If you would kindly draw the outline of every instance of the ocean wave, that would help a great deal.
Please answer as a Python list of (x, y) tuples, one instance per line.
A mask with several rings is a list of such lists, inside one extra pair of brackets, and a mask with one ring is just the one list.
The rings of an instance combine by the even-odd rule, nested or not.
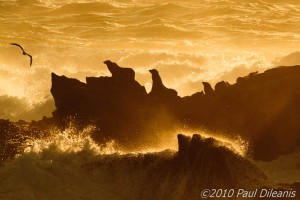
[(4, 164), (0, 169), (0, 199), (16, 200), (20, 198), (29, 200), (44, 199), (89, 199), (93, 200), (106, 199), (118, 200), (123, 199), (157, 199), (161, 200), (170, 199), (198, 199), (201, 188), (214, 187), (238, 186), (257, 187), (264, 183), (266, 176), (249, 161), (236, 154), (211, 138), (200, 141), (199, 146), (193, 148), (189, 154), (183, 155), (171, 150), (157, 152), (131, 153), (117, 152), (112, 143), (100, 148), (90, 139), (89, 134), (92, 128), (86, 128), (81, 132), (73, 129), (68, 129), (62, 133), (55, 132), (54, 137), (48, 141), (44, 138), (32, 140), (23, 154)]
[(48, 12), (48, 14), (55, 14), (59, 15), (60, 14), (64, 15), (73, 14), (81, 14), (85, 13), (102, 12), (112, 12), (116, 10), (118, 11), (118, 8), (108, 3), (100, 2), (96, 2), (94, 3), (72, 3), (64, 5), (58, 8), (56, 8)]
[[(12, 4), (4, 3), (2, 5), (6, 20), (14, 25), (16, 17), (19, 19), (25, 18), (27, 22), (34, 26), (51, 26), (52, 29), (59, 28), (65, 24), (66, 26), (78, 23), (78, 30), (92, 26), (101, 27), (111, 32), (111, 35), (120, 36), (113, 31), (124, 31), (122, 36), (139, 37), (148, 36), (146, 37), (157, 36), (175, 38), (190, 37), (202, 39), (202, 36), (213, 36), (214, 33), (220, 32), (230, 37), (232, 30), (238, 31), (241, 36), (246, 33), (245, 37), (248, 37), (247, 31), (258, 32), (257, 37), (263, 29), (266, 32), (276, 32), (280, 35), (289, 30), (291, 25), (296, 25), (299, 21), (299, 5), (291, 1), (290, 4), (282, 4), (269, 1), (248, 0), (237, 3), (230, 1), (215, 1), (208, 3), (201, 4), (194, 2), (185, 3), (180, 1), (169, 3), (159, 3), (155, 1), (149, 3), (140, 1), (134, 2), (130, 1), (122, 3), (129, 5), (124, 7), (116, 5), (119, 2), (100, 1), (96, 2), (84, 1), (70, 1), (62, 2), (57, 6), (53, 8), (43, 7), (43, 1), (39, 1), (33, 0), (31, 9), (24, 9), (16, 16), (4, 10), (13, 10)], [(105, 26), (108, 24), (117, 24), (125, 29), (113, 29)], [(25, 2), (19, 0), (16, 7), (21, 9)], [(41, 32), (39, 30), (34, 30), (32, 34)], [(299, 33), (295, 29), (292, 33)], [(135, 35), (136, 31), (140, 34)], [(30, 13), (34, 10), (34, 14)]]
[(148, 5), (144, 7), (140, 7), (138, 11), (138, 14), (148, 16), (157, 16), (176, 15), (180, 15), (183, 13), (190, 12), (196, 9), (187, 7), (184, 6), (179, 4), (173, 3), (164, 3), (160, 4)]

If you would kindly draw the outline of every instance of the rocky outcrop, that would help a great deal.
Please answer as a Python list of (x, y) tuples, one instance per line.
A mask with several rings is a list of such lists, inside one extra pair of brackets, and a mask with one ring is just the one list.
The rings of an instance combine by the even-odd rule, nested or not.
[(165, 87), (156, 69), (151, 70), (153, 85), (151, 92), (147, 94), (145, 88), (134, 80), (135, 75), (132, 69), (119, 67), (115, 62), (104, 61), (112, 75), (111, 77), (86, 77), (86, 84), (63, 76), (52, 75), (52, 92), (57, 109), (53, 114), (55, 120), (64, 124), (66, 119), (71, 115), (77, 122), (85, 124), (91, 123), (99, 127), (100, 132), (93, 137), (98, 141), (105, 139), (115, 139), (125, 146), (131, 145), (136, 142), (142, 144), (154, 141), (159, 137), (157, 133), (173, 132), (178, 130), (191, 129), (204, 129), (215, 132), (241, 136), (251, 144), (250, 152), (255, 159), (262, 160), (271, 160), (282, 154), (288, 153), (300, 145), (300, 107), (298, 103), (300, 99), (300, 66), (280, 67), (268, 70), (263, 73), (254, 72), (245, 77), (238, 78), (237, 83), (230, 85), (225, 81), (217, 83), (214, 91), (209, 83), (203, 82), (205, 92), (197, 93), (189, 97), (178, 98), (176, 91)]
[[(95, 177), (92, 177), (103, 185), (109, 185), (113, 189), (117, 184), (124, 185), (124, 180), (131, 180), (126, 182), (126, 190), (121, 190), (117, 193), (123, 199), (163, 200), (170, 199), (180, 199), (197, 200), (201, 199), (199, 194), (203, 189), (210, 188), (242, 188), (255, 189), (262, 186), (266, 179), (264, 173), (247, 160), (220, 146), (215, 146), (213, 140), (211, 145), (205, 145), (206, 141), (198, 141), (191, 145), (194, 149), (199, 149), (198, 154), (194, 156), (193, 163), (185, 157), (176, 155), (177, 153), (166, 151), (154, 153), (133, 155), (129, 154), (121, 155), (103, 155), (101, 159), (95, 158), (96, 161), (90, 162), (82, 168), (87, 169), (89, 173)], [(134, 188), (128, 191), (127, 188)], [(195, 134), (194, 138), (198, 138)], [(111, 179), (113, 176), (113, 182)], [(99, 174), (102, 176), (97, 176)]]
[[(226, 180), (226, 184), (231, 184), (236, 186), (237, 182), (236, 177), (243, 179), (246, 183), (248, 179), (250, 184), (248, 186), (255, 183), (254, 178), (257, 183), (267, 179), (267, 176), (249, 161), (241, 156), (234, 153), (226, 147), (216, 140), (212, 138), (205, 138), (198, 134), (195, 134), (191, 137), (180, 134), (177, 135), (178, 141), (178, 158), (183, 166), (187, 165), (192, 167), (194, 169), (199, 169), (198, 175), (201, 177), (205, 176), (204, 180), (208, 180), (212, 178), (210, 175), (214, 174), (213, 177), (217, 177), (221, 180)], [(250, 181), (248, 176), (250, 174), (254, 179)], [(206, 183), (205, 185), (210, 185), (210, 183)], [(196, 172), (195, 171), (194, 175), (198, 173)]]
[(86, 83), (79, 82), (80, 81), (52, 74), (52, 85), (51, 92), (54, 98), (56, 107), (56, 111), (54, 111), (53, 116), (56, 120), (63, 127), (67, 126), (69, 119), (71, 119), (81, 126), (92, 123), (98, 126), (102, 133), (94, 136), (98, 141), (115, 138), (114, 137), (124, 140), (129, 137), (123, 132), (136, 132), (140, 130), (138, 121), (139, 115), (143, 115), (142, 105), (144, 104), (146, 95), (147, 94), (145, 88), (138, 83), (134, 78), (135, 74), (132, 69), (119, 67), (117, 64), (110, 61), (104, 61), (112, 75), (112, 77), (86, 77)]
[(187, 155), (188, 151), (189, 151), (190, 143), (191, 138), (187, 136), (180, 134), (177, 135), (178, 143), (178, 152), (179, 156), (183, 156)]
[(86, 84), (85, 84), (81, 82), (76, 79), (71, 79), (64, 76), (59, 76), (54, 73), (51, 74), (52, 78), (52, 85), (51, 92), (54, 98), (55, 102), (56, 110), (53, 114), (54, 118), (58, 119), (58, 121), (62, 120), (67, 116), (74, 116), (78, 113), (79, 113), (83, 112), (86, 105), (89, 105), (89, 101), (86, 97), (89, 95), (88, 93)]
[(227, 82), (223, 81), (219, 82), (215, 85), (215, 91), (217, 92), (221, 92), (226, 91), (226, 87), (227, 88), (231, 85)]
[(206, 82), (202, 82), (202, 83), (204, 87), (204, 91), (206, 95), (210, 95), (214, 93), (214, 91), (210, 84), (211, 83)]

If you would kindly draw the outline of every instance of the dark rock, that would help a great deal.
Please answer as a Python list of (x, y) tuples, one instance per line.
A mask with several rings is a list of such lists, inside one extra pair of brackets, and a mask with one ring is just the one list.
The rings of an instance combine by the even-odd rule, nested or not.
[(246, 76), (244, 77), (238, 77), (236, 82), (240, 84), (244, 83), (243, 82), (248, 80), (252, 78), (259, 73), (258, 72), (258, 71), (250, 73)]
[(186, 155), (189, 149), (190, 143), (191, 138), (187, 136), (180, 134), (177, 135), (178, 141), (178, 151), (179, 155), (184, 155), (182, 156)]
[(224, 92), (226, 89), (227, 88), (229, 87), (229, 83), (224, 81), (220, 81), (222, 82), (218, 82), (215, 86), (215, 92), (219, 93), (220, 92)]
[[(144, 87), (134, 80), (134, 70), (127, 68), (121, 68), (116, 64), (109, 61), (105, 61), (112, 74), (112, 77), (86, 77), (86, 84), (74, 79), (69, 78), (52, 74), (52, 85), (51, 92), (54, 98), (57, 109), (53, 114), (54, 117), (58, 123), (62, 128), (67, 127), (71, 120), (76, 121), (75, 124), (80, 127), (84, 127), (88, 124), (95, 124), (101, 129), (101, 133), (94, 135), (96, 140), (101, 141), (116, 138), (120, 140), (127, 140), (128, 136), (123, 132), (140, 132), (139, 126), (141, 126), (139, 119), (144, 112), (143, 108), (146, 104), (145, 97), (147, 93)], [(135, 122), (135, 126), (131, 125)]]
[[(233, 185), (237, 184), (236, 175), (239, 174), (238, 177), (246, 180), (248, 179), (251, 183), (250, 179), (254, 178), (257, 182), (252, 182), (253, 186), (261, 181), (267, 180), (266, 175), (249, 161), (240, 156), (235, 154), (230, 150), (226, 147), (220, 145), (219, 142), (212, 138), (203, 138), (198, 134), (194, 134), (191, 139), (190, 137), (179, 134), (178, 136), (178, 142), (179, 146), (178, 157), (181, 166), (185, 167), (187, 171), (197, 169), (197, 173), (193, 173), (195, 176), (199, 172), (199, 176), (204, 177), (205, 180), (208, 180), (205, 185), (210, 185), (215, 183), (208, 181), (215, 178), (212, 177), (217, 177), (221, 180), (227, 180), (222, 183), (220, 181), (218, 184), (225, 184)], [(250, 173), (252, 177), (247, 176)]]
[(193, 98), (202, 98), (204, 95), (203, 91), (195, 93), (194, 94), (190, 96)]
[(85, 109), (86, 105), (89, 105), (88, 99), (86, 97), (88, 94), (86, 84), (81, 82), (76, 79), (66, 78), (68, 77), (63, 76), (59, 76), (54, 73), (51, 74), (52, 78), (52, 84), (51, 93), (55, 101), (56, 110), (53, 114), (53, 116), (59, 120), (61, 120), (67, 116), (74, 116), (78, 113), (83, 111)]
[(198, 149), (196, 148), (198, 148), (202, 146), (201, 143), (203, 142), (203, 138), (198, 134), (193, 134), (192, 138), (190, 143), (191, 143), (190, 149), (191, 148), (193, 153), (194, 152)]
[(165, 87), (157, 70), (151, 70), (153, 85), (151, 92), (147, 94), (144, 87), (134, 80), (134, 70), (127, 68), (123, 68), (110, 61), (105, 61), (113, 77), (87, 77), (86, 84), (76, 80), (52, 74), (52, 86), (51, 91), (55, 100), (56, 110), (53, 114), (55, 121), (63, 123), (65, 119), (72, 115), (81, 123), (92, 123), (97, 125), (102, 132), (94, 137), (100, 142), (101, 138), (114, 139), (126, 146), (135, 142), (143, 144), (143, 140), (156, 141), (152, 133), (171, 132), (181, 129), (197, 129), (201, 128), (220, 133), (224, 132), (234, 135), (238, 135), (251, 143), (250, 156), (259, 160), (272, 160), (280, 155), (288, 153), (300, 146), (300, 126), (299, 122), (300, 116), (300, 108), (299, 104), (300, 98), (300, 66), (274, 68), (262, 73), (255, 72), (238, 79), (237, 83), (230, 85), (225, 82), (219, 82), (216, 86), (214, 91), (209, 83), (203, 82), (205, 95), (201, 92), (188, 97), (179, 98), (176, 91)]
[[(186, 157), (179, 156), (175, 153), (168, 151), (135, 155), (128, 154), (122, 155), (100, 155), (102, 157), (82, 168), (87, 171), (99, 172), (106, 175), (100, 177), (101, 184), (106, 184), (124, 182), (124, 180), (131, 180), (126, 182), (126, 186), (130, 188), (134, 188), (135, 194), (126, 190), (120, 190), (118, 194), (122, 199), (165, 200), (174, 199), (197, 200), (201, 199), (199, 192), (207, 188), (242, 188), (247, 186), (247, 189), (255, 189), (262, 186), (266, 180), (264, 173), (248, 160), (229, 151), (224, 147), (215, 146), (201, 146), (202, 154), (198, 154), (194, 162), (190, 162)], [(111, 181), (112, 176), (114, 181)], [(183, 138), (181, 135), (179, 138)]]
[(202, 82), (202, 83), (204, 87), (205, 96), (206, 95), (210, 95), (214, 93), (214, 91), (210, 84), (207, 82)]

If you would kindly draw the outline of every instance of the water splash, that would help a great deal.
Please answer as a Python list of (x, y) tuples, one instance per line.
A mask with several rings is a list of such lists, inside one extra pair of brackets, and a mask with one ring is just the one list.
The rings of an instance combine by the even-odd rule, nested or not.
[[(244, 184), (257, 186), (260, 180), (264, 178), (263, 174), (246, 160), (223, 148), (212, 146), (204, 150), (204, 154), (195, 160), (193, 165), (185, 160), (178, 159), (177, 154), (171, 151), (165, 151), (153, 153), (119, 153), (113, 141), (103, 146), (99, 146), (92, 141), (90, 134), (96, 128), (90, 125), (80, 131), (71, 126), (62, 132), (53, 129), (52, 134), (44, 139), (28, 140), (25, 152), (0, 168), (0, 199), (16, 200), (20, 199), (33, 200), (42, 199), (46, 200), (57, 199), (83, 199), (98, 200), (145, 199), (150, 200), (154, 197), (159, 200), (188, 198), (192, 200), (197, 199), (200, 188), (211, 184), (225, 186), (238, 182)], [(221, 169), (215, 162), (224, 164)], [(212, 151), (211, 147), (217, 151)]]
[(41, 153), (47, 149), (54, 149), (59, 152), (71, 153), (75, 153), (83, 151), (91, 151), (96, 155), (105, 154), (122, 153), (117, 150), (117, 146), (114, 140), (112, 140), (102, 145), (97, 144), (91, 137), (91, 133), (97, 128), (92, 125), (86, 127), (81, 130), (76, 129), (74, 125), (69, 125), (63, 132), (57, 129), (51, 130), (49, 136), (40, 139), (32, 138), (27, 140), (25, 146), (24, 153), (34, 152), (37, 153)]
[(245, 157), (248, 151), (249, 147), (249, 142), (245, 140), (240, 136), (234, 136), (234, 138), (223, 134), (218, 133), (214, 133), (203, 130), (199, 131), (195, 130), (178, 130), (185, 135), (191, 136), (194, 134), (200, 134), (202, 137), (207, 138), (211, 138), (215, 139), (218, 143), (218, 145), (225, 147), (229, 149), (235, 153), (241, 156)]

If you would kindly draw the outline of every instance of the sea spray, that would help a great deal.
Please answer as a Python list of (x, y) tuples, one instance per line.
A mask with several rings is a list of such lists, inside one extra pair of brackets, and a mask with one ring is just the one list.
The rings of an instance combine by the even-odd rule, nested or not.
[[(162, 200), (173, 199), (198, 199), (201, 188), (210, 186), (237, 186), (242, 183), (244, 185), (258, 184), (265, 176), (247, 160), (225, 147), (218, 145), (214, 139), (204, 138), (193, 143), (193, 151), (183, 156), (178, 156), (177, 152), (169, 150), (153, 153), (125, 153), (118, 150), (117, 145), (112, 142), (101, 146), (94, 143), (90, 136), (94, 126), (88, 126), (80, 131), (71, 126), (62, 132), (55, 130), (51, 136), (34, 140), (29, 140), (23, 154), (8, 162), (0, 168), (0, 199), (16, 200), (21, 198), (31, 200), (43, 199), (47, 200), (58, 199), (88, 199), (92, 200), (107, 199), (115, 200), (122, 199), (158, 199)], [(220, 170), (220, 163), (222, 163), (222, 170)], [(230, 174), (230, 179), (225, 178)]]
[(113, 140), (105, 145), (96, 145), (90, 137), (90, 134), (94, 127), (90, 125), (79, 132), (74, 126), (70, 126), (62, 132), (56, 129), (52, 130), (50, 134), (43, 138), (36, 138), (32, 137), (27, 139), (24, 145), (24, 153), (17, 155), (14, 160), (6, 162), (4, 166), (0, 169), (0, 199), (46, 199), (113, 199), (114, 195), (103, 192), (87, 175), (88, 171), (82, 167), (88, 163), (95, 161), (97, 155), (115, 153)]
[(116, 153), (115, 144), (114, 139), (104, 144), (100, 145), (95, 143), (91, 137), (93, 130), (97, 128), (92, 125), (86, 127), (81, 130), (79, 130), (71, 123), (65, 130), (61, 131), (57, 129), (51, 130), (49, 135), (47, 137), (38, 139), (34, 138), (28, 139), (26, 142), (26, 147), (23, 152), (34, 152), (39, 153), (46, 149), (51, 147), (63, 152), (77, 152), (87, 150), (92, 151), (96, 154), (105, 154)]

